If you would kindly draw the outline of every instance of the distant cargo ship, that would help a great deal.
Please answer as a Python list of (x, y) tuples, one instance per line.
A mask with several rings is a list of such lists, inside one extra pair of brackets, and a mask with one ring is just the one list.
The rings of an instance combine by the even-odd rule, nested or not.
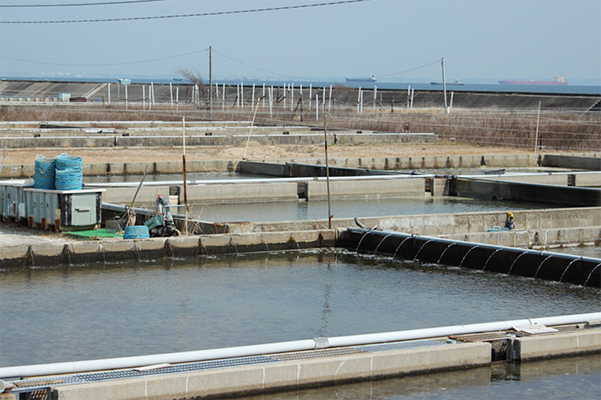
[(565, 81), (563, 77), (556, 77), (554, 81), (539, 81), (533, 80), (523, 81), (503, 80), (499, 81), (499, 84), (510, 85), (568, 85), (568, 82)]
[[(447, 86), (452, 85), (464, 85), (464, 82), (460, 81), (462, 80), (457, 79), (458, 80), (451, 82), (449, 82), (443, 83), (446, 84)], [(441, 82), (437, 82), (433, 81), (432, 80), (431, 85), (442, 85), (444, 84)]]
[(363, 78), (346, 78), (346, 82), (359, 83), (372, 83), (376, 82), (376, 79), (374, 75), (369, 76), (371, 77)]

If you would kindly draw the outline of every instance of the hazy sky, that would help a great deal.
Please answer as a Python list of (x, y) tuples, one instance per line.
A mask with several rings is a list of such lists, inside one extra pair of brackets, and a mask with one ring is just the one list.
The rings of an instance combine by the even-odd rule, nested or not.
[[(0, 75), (39, 75), (47, 73), (64, 73), (90, 75), (167, 75), (177, 77), (177, 68), (195, 68), (208, 77), (208, 47), (213, 46), (213, 78), (266, 77), (293, 79), (324, 77), (362, 77), (374, 74), (379, 79), (393, 79), (405, 82), (419, 78), (440, 79), (440, 58), (445, 57), (448, 80), (550, 79), (563, 75), (567, 81), (601, 84), (601, 0), (379, 0), (348, 2), (342, 4), (257, 12), (229, 13), (225, 12), (337, 2), (334, 0), (122, 0), (119, 4), (101, 5), (97, 3), (115, 3), (119, 0), (0, 0)], [(6, 22), (90, 20), (168, 16), (207, 13), (222, 13), (213, 15), (122, 21), (18, 24)], [(6, 7), (10, 5), (46, 5), (81, 4), (67, 7)]]

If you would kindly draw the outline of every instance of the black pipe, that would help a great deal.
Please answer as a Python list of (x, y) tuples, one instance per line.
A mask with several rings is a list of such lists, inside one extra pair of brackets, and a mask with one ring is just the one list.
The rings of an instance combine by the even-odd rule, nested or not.
[(354, 251), (384, 254), (409, 260), (417, 260), (421, 262), (450, 265), (537, 278), (586, 286), (601, 287), (601, 259), (549, 252), (542, 252), (534, 250), (454, 240), (389, 231), (384, 231), (369, 229), (349, 228), (340, 235), (338, 246)]

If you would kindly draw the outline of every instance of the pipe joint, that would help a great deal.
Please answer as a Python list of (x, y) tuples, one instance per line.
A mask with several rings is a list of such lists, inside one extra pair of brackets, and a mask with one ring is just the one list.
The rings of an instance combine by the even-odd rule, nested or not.
[(328, 348), (330, 347), (329, 339), (324, 337), (319, 337), (321, 338), (315, 338), (313, 339), (315, 343), (315, 349), (319, 349)]

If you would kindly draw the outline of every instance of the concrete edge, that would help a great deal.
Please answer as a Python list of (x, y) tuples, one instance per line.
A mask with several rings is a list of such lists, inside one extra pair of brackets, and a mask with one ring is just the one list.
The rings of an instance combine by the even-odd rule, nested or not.
[(0, 247), (0, 268), (10, 268), (36, 266), (82, 264), (90, 262), (108, 262), (128, 260), (153, 259), (165, 257), (176, 257), (243, 253), (269, 251), (297, 250), (334, 247), (338, 237), (338, 231), (331, 229), (308, 231), (266, 232), (239, 234), (224, 234), (142, 239), (110, 239), (90, 241), (79, 241), (42, 244), (27, 246)]
[(55, 398), (62, 400), (76, 399), (80, 400), (106, 398), (125, 400), (179, 398), (204, 398), (208, 397), (256, 394), (271, 391), (341, 383), (412, 374), (476, 367), (490, 364), (491, 345), (487, 343), (461, 343), (409, 350), (390, 351), (328, 357), (321, 357), (249, 366), (182, 374), (147, 377), (128, 380), (54, 387)]
[(518, 360), (533, 360), (589, 353), (601, 352), (601, 329), (591, 329), (580, 331), (530, 336), (517, 338), (513, 339), (512, 348), (512, 358)]

